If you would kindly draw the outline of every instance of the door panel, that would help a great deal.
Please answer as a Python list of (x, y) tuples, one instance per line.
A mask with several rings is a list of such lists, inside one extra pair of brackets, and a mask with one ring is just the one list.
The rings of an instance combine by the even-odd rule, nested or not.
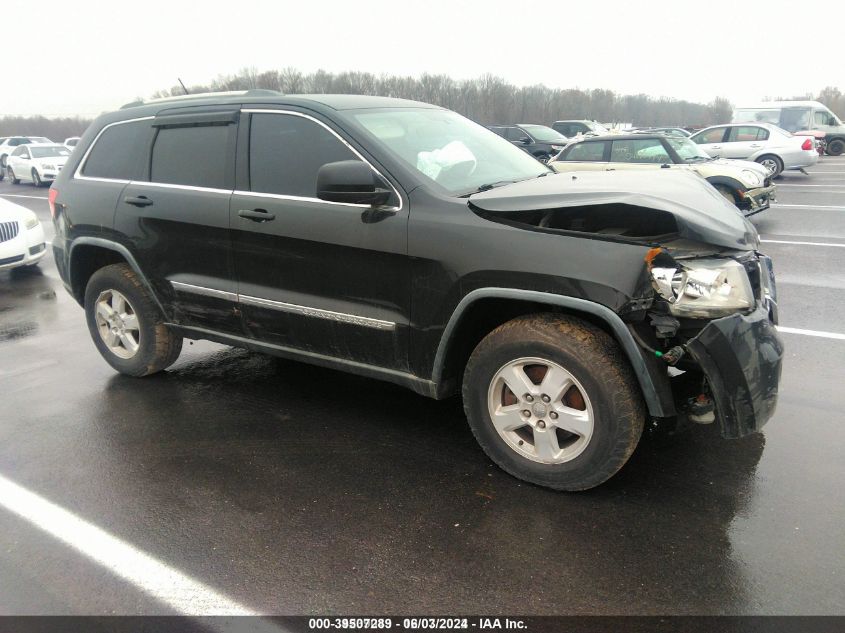
[[(251, 338), (314, 353), (400, 370), (407, 369), (407, 331), (410, 307), (409, 271), (407, 257), (407, 208), (396, 195), (395, 207), (382, 209), (323, 201), (316, 198), (316, 170), (326, 162), (361, 158), (316, 119), (296, 113), (256, 113), (250, 122), (252, 134), (239, 145), (239, 161), (250, 159), (252, 191), (235, 191), (230, 209), (235, 268), (245, 328)], [(255, 214), (266, 213), (274, 218), (265, 221)]]
[[(182, 187), (134, 182), (126, 186), (119, 200), (115, 217), (115, 229), (131, 238), (131, 247), (158, 294), (172, 303), (174, 322), (236, 334), (243, 333), (236, 309), (236, 284), (234, 278), (229, 231), (229, 204), (232, 191)], [(139, 203), (149, 206), (135, 206)]]

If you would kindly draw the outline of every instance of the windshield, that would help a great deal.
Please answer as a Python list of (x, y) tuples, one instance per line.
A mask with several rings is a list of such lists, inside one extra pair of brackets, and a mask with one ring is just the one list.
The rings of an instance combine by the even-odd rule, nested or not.
[(32, 143), (49, 143), (51, 142), (49, 138), (43, 137), (29, 137), (29, 141)]
[(596, 134), (601, 135), (609, 134), (610, 130), (601, 124), (593, 121), (594, 122), (587, 122), (588, 127)]
[(523, 129), (530, 133), (533, 138), (538, 141), (555, 143), (560, 142), (565, 142), (568, 140), (563, 135), (550, 127), (539, 125), (520, 125)]
[(70, 156), (70, 151), (66, 148), (62, 146), (52, 146), (48, 147), (29, 147), (33, 158), (64, 157)]
[(711, 157), (705, 152), (694, 142), (685, 137), (667, 136), (666, 140), (683, 160), (690, 162), (702, 160), (709, 160)]
[(451, 111), (435, 109), (359, 111), (351, 116), (384, 146), (419, 173), (455, 195), (473, 192), (484, 186), (533, 178), (550, 172), (549, 168), (495, 133)]

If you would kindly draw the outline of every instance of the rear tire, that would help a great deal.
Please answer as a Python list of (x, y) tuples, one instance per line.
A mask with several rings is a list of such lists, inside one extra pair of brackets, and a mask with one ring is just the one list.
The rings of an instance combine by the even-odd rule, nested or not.
[(11, 184), (16, 185), (20, 183), (20, 179), (16, 178), (12, 168), (10, 166), (8, 167), (7, 168), (7, 174)]
[(516, 318), (502, 325), (486, 336), (473, 352), (464, 371), (463, 396), (465, 411), (472, 431), (485, 453), (505, 471), (524, 481), (558, 490), (577, 491), (597, 486), (613, 476), (627, 461), (637, 445), (643, 429), (645, 409), (635, 376), (617, 343), (606, 332), (576, 318), (547, 313)]
[(841, 139), (835, 139), (827, 144), (827, 153), (832, 156), (839, 156), (845, 152), (845, 140)]
[(42, 181), (36, 169), (33, 169), (31, 173), (32, 181), (33, 186), (37, 188), (41, 187), (42, 185)]
[(784, 168), (783, 162), (779, 157), (769, 154), (761, 156), (756, 159), (756, 162), (760, 164), (769, 170), (772, 178), (779, 176), (782, 172)]
[(154, 300), (135, 272), (126, 264), (113, 264), (100, 269), (93, 274), (86, 287), (84, 303), (88, 328), (93, 341), (103, 357), (114, 369), (123, 374), (139, 377), (156, 373), (171, 365), (179, 356), (183, 339), (164, 324), (163, 316)]

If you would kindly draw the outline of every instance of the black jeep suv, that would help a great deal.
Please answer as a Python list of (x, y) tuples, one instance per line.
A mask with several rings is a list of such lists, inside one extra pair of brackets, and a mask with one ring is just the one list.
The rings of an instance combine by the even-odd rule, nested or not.
[(758, 430), (774, 412), (783, 349), (773, 323), (776, 317), (775, 289), (769, 259), (759, 254), (756, 229), (700, 177), (685, 173), (583, 173), (558, 175), (504, 139), (450, 111), (422, 103), (364, 96), (285, 96), (263, 90), (137, 103), (98, 118), (88, 130), (48, 196), (55, 226), (54, 255), (64, 284), (84, 309), (92, 339), (107, 362), (124, 375), (145, 376), (165, 369), (178, 358), (183, 338), (207, 339), (398, 383), (435, 399), (461, 393), (471, 428), (486, 453), (505, 470), (525, 480), (558, 489), (581, 490), (600, 484), (621, 468), (636, 447), (646, 420), (670, 427), (680, 421), (718, 422), (725, 437), (736, 437)]

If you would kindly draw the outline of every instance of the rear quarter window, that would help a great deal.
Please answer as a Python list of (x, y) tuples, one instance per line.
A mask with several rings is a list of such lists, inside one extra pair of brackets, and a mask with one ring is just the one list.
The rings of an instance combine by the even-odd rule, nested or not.
[(582, 142), (575, 145), (562, 159), (566, 161), (582, 161), (593, 162), (602, 161), (605, 153), (606, 142)]
[(106, 128), (96, 140), (82, 167), (81, 175), (90, 178), (102, 178), (120, 180), (131, 180), (137, 178), (141, 162), (141, 158), (145, 151), (146, 143), (150, 129), (150, 120), (145, 120), (115, 124)]

